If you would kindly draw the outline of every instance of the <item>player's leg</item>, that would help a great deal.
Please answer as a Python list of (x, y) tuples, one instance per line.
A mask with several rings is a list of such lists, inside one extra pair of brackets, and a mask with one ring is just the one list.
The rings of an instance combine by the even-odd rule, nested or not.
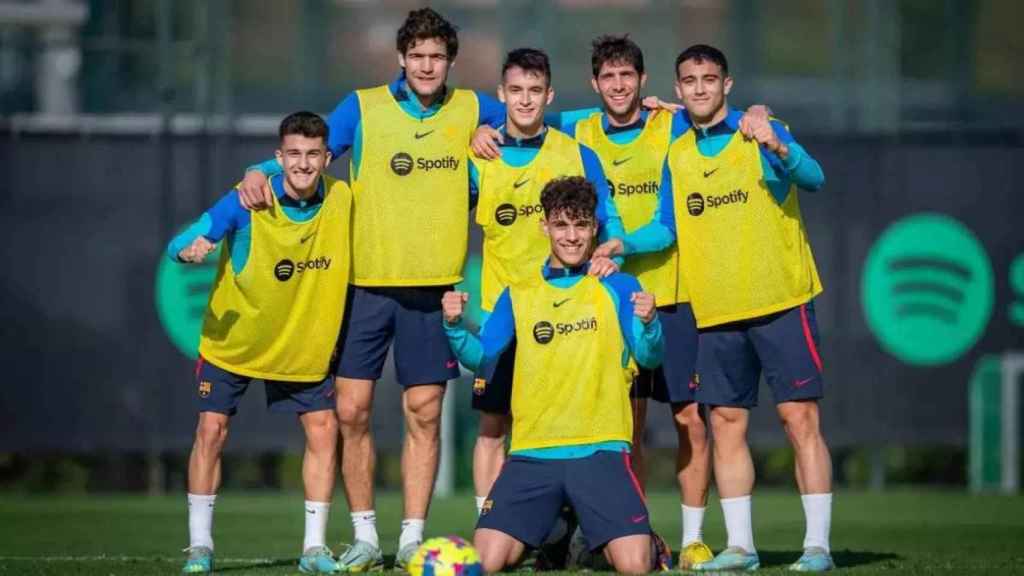
[(648, 572), (652, 570), (651, 545), (651, 530), (648, 512), (639, 482), (633, 473), (628, 452), (600, 451), (588, 457), (566, 460), (566, 493), (578, 516), (582, 532), (592, 553), (604, 547), (606, 558), (619, 573), (640, 574)]
[(339, 570), (332, 553), (326, 544), (326, 530), (334, 486), (337, 464), (338, 427), (335, 412), (333, 377), (329, 377), (318, 383), (309, 384), (276, 382), (266, 382), (266, 391), (268, 406), (271, 411), (297, 414), (305, 436), (305, 447), (302, 470), (305, 500), (304, 504), (305, 528), (299, 570), (305, 573), (333, 573)]
[(680, 544), (680, 568), (687, 569), (695, 564), (711, 560), (712, 552), (703, 542), (703, 522), (710, 475), (710, 451), (705, 414), (697, 400), (695, 379), (699, 337), (691, 307), (687, 302), (658, 308), (667, 351), (661, 369), (654, 382), (652, 398), (670, 405), (677, 437), (676, 472), (680, 492), (682, 536)]
[(473, 461), (473, 475), (477, 510), (478, 514), (505, 462), (506, 442), (511, 427), (510, 411), (512, 382), (515, 358), (515, 343), (501, 355), (491, 374), (478, 374), (474, 381), (472, 403), (472, 408), (479, 413), (478, 435), (474, 446)]
[(339, 338), (339, 353), (336, 366), (335, 393), (336, 410), (341, 440), (341, 467), (343, 484), (354, 528), (354, 543), (339, 557), (339, 563), (345, 570), (362, 571), (382, 566), (382, 557), (376, 525), (373, 482), (376, 460), (375, 446), (371, 430), (371, 419), (375, 380), (380, 377), (393, 331), (393, 320), (396, 306), (392, 299), (376, 290), (349, 286), (345, 317)]
[(760, 366), (744, 326), (729, 326), (700, 332), (697, 371), (697, 401), (710, 406), (709, 419), (714, 438), (712, 454), (715, 477), (726, 526), (728, 540), (726, 549), (712, 560), (694, 565), (695, 569), (712, 571), (754, 569), (760, 565), (754, 545), (752, 529), (751, 497), (754, 481), (754, 468), (746, 437), (749, 420), (749, 409), (756, 404)]
[(779, 314), (770, 322), (751, 330), (751, 339), (761, 358), (767, 382), (771, 387), (777, 404), (777, 410), (795, 454), (795, 472), (805, 514), (806, 524), (803, 556), (793, 565), (794, 569), (805, 571), (820, 571), (832, 568), (829, 537), (831, 518), (831, 461), (829, 451), (821, 432), (818, 400), (823, 396), (822, 363), (818, 348), (818, 335), (813, 306), (812, 302)]
[(474, 535), (474, 544), (480, 555), (485, 573), (493, 573), (516, 564), (521, 560), (527, 547), (540, 547), (547, 535), (550, 527), (564, 504), (562, 479), (565, 475), (564, 461), (510, 456), (491, 490), (487, 500), (482, 509)]
[(200, 359), (196, 371), (199, 416), (193, 445), (189, 460), (188, 494), (189, 538), (188, 557), (183, 568), (184, 573), (209, 573), (213, 566), (213, 550), (212, 529), (214, 506), (221, 479), (221, 455), (228, 435), (229, 419), (237, 411), (237, 406), (251, 379), (230, 373)]
[(631, 388), (630, 393), (631, 410), (633, 422), (633, 431), (631, 451), (631, 463), (633, 471), (644, 490), (646, 486), (646, 449), (644, 439), (646, 431), (646, 423), (648, 400), (651, 396), (657, 370), (651, 370), (644, 368), (640, 368)]
[(458, 363), (450, 349), (443, 327), (440, 303), (444, 292), (452, 287), (392, 289), (392, 293), (398, 304), (395, 317), (394, 356), (398, 381), (404, 388), (402, 400), (405, 429), (402, 457), (404, 512), (395, 565), (403, 569), (422, 542), (425, 522), (429, 508), (439, 459), (441, 413), (446, 381), (459, 377)]

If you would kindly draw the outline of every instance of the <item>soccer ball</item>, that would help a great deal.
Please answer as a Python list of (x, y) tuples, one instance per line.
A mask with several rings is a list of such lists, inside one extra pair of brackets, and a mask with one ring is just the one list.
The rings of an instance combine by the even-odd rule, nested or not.
[(431, 538), (423, 543), (413, 556), (407, 567), (410, 576), (482, 576), (483, 572), (478, 553), (470, 543), (458, 536), (449, 536)]

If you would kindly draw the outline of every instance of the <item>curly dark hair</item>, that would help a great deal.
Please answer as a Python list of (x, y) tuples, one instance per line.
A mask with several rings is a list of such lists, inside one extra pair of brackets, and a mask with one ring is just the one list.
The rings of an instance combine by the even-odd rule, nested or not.
[(596, 219), (597, 195), (593, 184), (583, 177), (579, 176), (568, 176), (553, 179), (546, 184), (541, 193), (541, 203), (547, 220), (556, 215), (563, 215), (571, 220), (582, 219)]
[(312, 112), (306, 111), (300, 111), (291, 114), (284, 118), (279, 126), (279, 136), (282, 141), (285, 136), (296, 134), (309, 138), (323, 138), (324, 142), (327, 143), (329, 130), (328, 126), (320, 116)]
[(459, 45), (457, 35), (457, 27), (449, 22), (432, 8), (428, 7), (411, 11), (397, 33), (396, 46), (398, 51), (403, 54), (418, 41), (423, 40), (437, 38), (445, 43), (447, 55), (450, 61), (457, 56)]
[(592, 42), (592, 56), (591, 60), (593, 75), (596, 79), (599, 74), (600, 70), (604, 63), (609, 62), (615, 64), (628, 64), (633, 66), (639, 75), (644, 74), (644, 66), (643, 53), (637, 44), (626, 34), (621, 36), (605, 35), (600, 36)]

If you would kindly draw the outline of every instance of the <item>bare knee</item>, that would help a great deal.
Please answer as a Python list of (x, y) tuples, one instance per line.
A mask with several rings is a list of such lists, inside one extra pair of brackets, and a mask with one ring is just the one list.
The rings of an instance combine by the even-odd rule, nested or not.
[(443, 386), (421, 386), (406, 391), (403, 400), (404, 410), (409, 433), (415, 435), (435, 436), (439, 431), (444, 389)]
[(674, 412), (674, 420), (680, 440), (686, 440), (690, 446), (699, 449), (703, 449), (707, 444), (707, 435), (706, 422), (701, 414), (698, 403), (691, 403)]
[(509, 416), (500, 414), (482, 413), (479, 420), (478, 443), (491, 444), (497, 443), (503, 446), (508, 433), (509, 425)]
[(618, 573), (629, 574), (645, 574), (651, 571), (650, 540), (649, 536), (631, 536), (618, 539), (620, 542), (610, 543), (606, 548), (609, 560)]
[(333, 452), (336, 448), (338, 432), (338, 421), (333, 411), (327, 410), (305, 413), (301, 418), (306, 435), (307, 448), (312, 452), (329, 451)]
[(819, 416), (817, 403), (812, 401), (789, 402), (779, 405), (779, 414), (788, 436), (795, 446), (802, 446), (817, 442), (820, 438)]
[(217, 413), (203, 412), (200, 416), (196, 431), (196, 443), (199, 448), (204, 451), (220, 451), (225, 443), (228, 431), (228, 416)]
[(493, 529), (482, 528), (476, 530), (474, 534), (474, 546), (477, 550), (481, 560), (483, 571), (488, 574), (499, 572), (516, 561), (522, 553), (525, 548), (523, 544), (508, 535)]
[(748, 411), (742, 408), (728, 407), (716, 407), (711, 410), (711, 426), (716, 438), (719, 439), (726, 437), (734, 438), (738, 436), (745, 436), (748, 419)]

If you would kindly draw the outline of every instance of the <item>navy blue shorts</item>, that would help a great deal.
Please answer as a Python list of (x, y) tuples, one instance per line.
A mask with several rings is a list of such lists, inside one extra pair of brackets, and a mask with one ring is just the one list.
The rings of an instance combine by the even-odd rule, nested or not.
[(384, 287), (378, 288), (349, 286), (346, 313), (339, 338), (339, 355), (336, 371), (336, 376), (355, 379), (376, 380), (380, 378), (389, 347), (393, 344), (397, 379), (403, 387), (443, 382), (460, 376), (459, 364), (451, 351), (442, 323), (441, 299), (445, 291), (452, 290), (451, 286), (429, 287)]
[(617, 538), (640, 534), (650, 534), (648, 511), (638, 482), (631, 470), (628, 453), (601, 451), (591, 456), (577, 459), (541, 459), (512, 455), (506, 462), (483, 506), (477, 527), (498, 530), (532, 547), (542, 544), (564, 505), (569, 504), (576, 513), (590, 549), (594, 550)]
[[(215, 412), (231, 416), (237, 412), (237, 407), (249, 385), (255, 378), (239, 375), (216, 366), (200, 357), (197, 363), (196, 371), (198, 410), (202, 412)], [(302, 414), (309, 412), (335, 409), (335, 392), (333, 378), (328, 377), (320, 382), (308, 383), (265, 380), (266, 400), (269, 411)]]
[(694, 378), (698, 353), (698, 331), (690, 303), (680, 303), (672, 305), (658, 307), (658, 317), (661, 323), (665, 345), (662, 365), (652, 371), (641, 367), (630, 393), (631, 398), (651, 398), (662, 403), (677, 404), (685, 404), (695, 401), (695, 387)]
[(499, 357), (493, 370), (484, 370), (477, 374), (474, 382), (472, 404), (474, 410), (493, 414), (508, 415), (511, 410), (511, 403), (512, 385), (514, 370), (516, 345), (515, 340)]
[(817, 399), (823, 397), (822, 362), (818, 351), (819, 339), (813, 302), (760, 318), (717, 326), (700, 330), (696, 401), (713, 406), (753, 407), (757, 405), (759, 377), (763, 373), (777, 403), (800, 400)]

